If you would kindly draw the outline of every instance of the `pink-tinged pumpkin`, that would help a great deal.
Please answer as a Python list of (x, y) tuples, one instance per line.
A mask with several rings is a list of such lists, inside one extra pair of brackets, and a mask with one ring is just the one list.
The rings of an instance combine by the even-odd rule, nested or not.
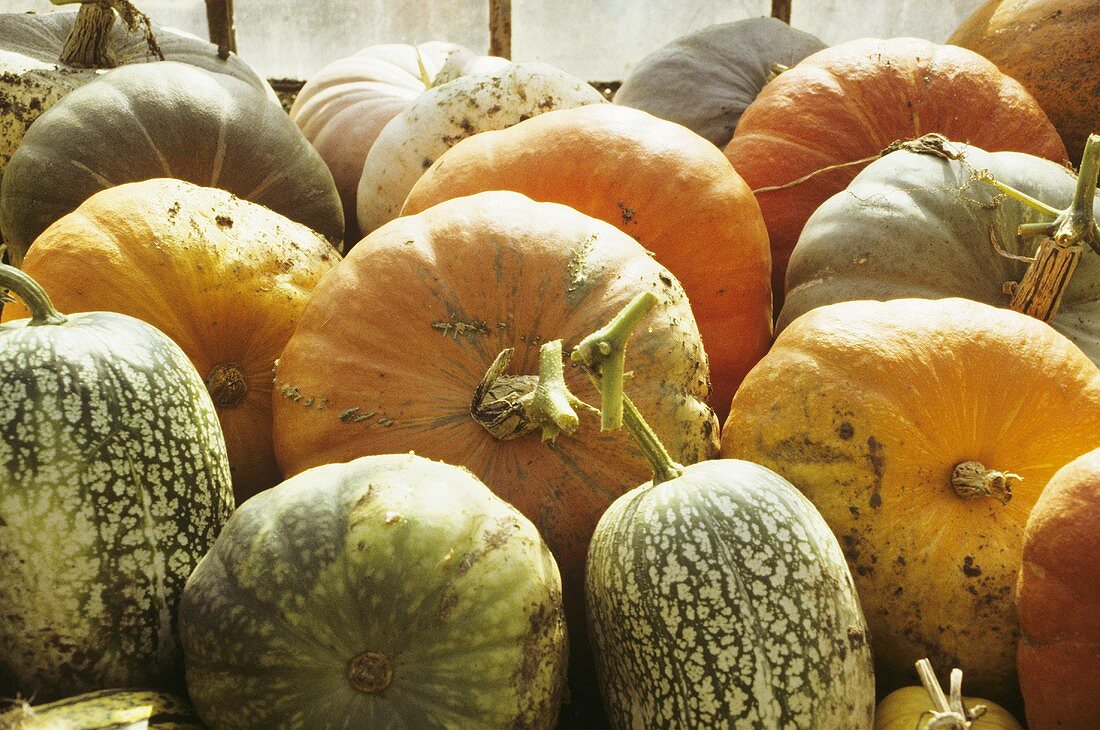
[(1096, 449), (1067, 464), (1053, 476), (1030, 514), (1024, 535), (1023, 558), (1016, 594), (1022, 634), (1018, 648), (1017, 663), (1028, 723), (1032, 728), (1100, 728), (1100, 560), (1100, 530), (1100, 449)]
[(367, 154), (381, 130), (392, 118), (409, 107), (419, 95), (428, 89), (462, 75), (491, 71), (508, 64), (507, 59), (479, 55), (457, 44), (435, 41), (416, 45), (384, 44), (369, 46), (352, 55), (329, 63), (310, 78), (298, 93), (290, 110), (290, 116), (317, 150), (331, 171), (343, 204), (346, 229), (345, 244), (348, 248), (360, 238), (356, 215), (356, 192)]
[(1067, 152), (1054, 126), (1025, 88), (975, 52), (913, 38), (858, 39), (817, 52), (768, 83), (742, 116), (726, 151), (735, 168), (756, 193), (769, 231), (773, 258), (773, 287), (779, 309), (788, 259), (806, 220), (824, 200), (844, 189), (861, 168), (896, 141), (914, 139), (932, 131), (989, 151), (1014, 150), (1064, 163)]
[(772, 329), (769, 251), (767, 233), (756, 200), (719, 149), (686, 128), (637, 110), (613, 105), (595, 104), (538, 115), (504, 130), (487, 132), (465, 139), (443, 154), (419, 180), (406, 199), (402, 214), (416, 213), (447, 199), (495, 189), (515, 190), (537, 200), (561, 203), (612, 224), (636, 239), (683, 284), (707, 351), (713, 388), (710, 404), (723, 419), (739, 382), (770, 346)]

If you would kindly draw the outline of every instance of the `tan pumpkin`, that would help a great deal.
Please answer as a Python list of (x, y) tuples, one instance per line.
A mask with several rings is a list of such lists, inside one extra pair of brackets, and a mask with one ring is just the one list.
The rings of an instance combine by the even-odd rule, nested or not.
[(815, 53), (767, 84), (743, 114), (726, 151), (736, 169), (756, 193), (768, 228), (773, 253), (773, 290), (780, 305), (788, 259), (806, 220), (827, 198), (844, 189), (860, 169), (895, 142), (936, 132), (990, 151), (1015, 150), (1064, 163), (1067, 153), (1053, 125), (1024, 87), (973, 51), (913, 38), (857, 39)]
[(711, 403), (722, 419), (739, 382), (771, 344), (770, 256), (766, 231), (756, 200), (719, 150), (686, 128), (637, 110), (611, 105), (597, 104), (547, 112), (500, 131), (485, 132), (463, 140), (442, 155), (412, 188), (401, 214), (416, 213), (446, 199), (494, 189), (516, 190), (536, 200), (561, 203), (612, 224), (635, 238), (683, 283), (707, 350), (713, 387)]
[(1050, 481), (1030, 514), (1024, 535), (1023, 560), (1016, 591), (1022, 633), (1016, 658), (1029, 726), (1036, 728), (1088, 728), (1100, 726), (1100, 607), (1100, 535), (1096, 529), (1100, 521), (1100, 448), (1077, 458), (1059, 470)]
[[(545, 443), (530, 433), (531, 419), (519, 400), (532, 390), (541, 343), (562, 338), (566, 352), (581, 338), (606, 323), (640, 291), (653, 290), (661, 302), (642, 322), (629, 342), (630, 394), (677, 461), (687, 464), (713, 457), (717, 450), (717, 422), (706, 403), (709, 392), (706, 357), (684, 291), (675, 278), (620, 229), (559, 204), (535, 202), (515, 192), (495, 191), (454, 199), (390, 222), (361, 241), (317, 287), (279, 361), (274, 408), (274, 440), (279, 463), (288, 476), (320, 464), (347, 461), (360, 455), (409, 452), (466, 467), (536, 524), (561, 567), (564, 600), (573, 644), (570, 661), (573, 703), (595, 698), (595, 680), (582, 669), (590, 663), (585, 646), (583, 591), (585, 556), (595, 525), (612, 500), (648, 478), (647, 462), (623, 431), (600, 433), (599, 418), (580, 408), (578, 433)], [(579, 368), (565, 368), (569, 388), (588, 403), (599, 403), (598, 395)], [(497, 378), (485, 377), (503, 349), (514, 348), (514, 357)]]
[[(898, 689), (890, 693), (879, 702), (875, 710), (874, 730), (927, 730), (933, 719), (934, 704), (931, 700), (928, 692), (924, 687), (910, 686)], [(1009, 711), (995, 702), (975, 697), (963, 697), (964, 708), (973, 710), (980, 706), (984, 708), (984, 712), (970, 724), (969, 730), (1023, 730), (1022, 726)]]
[(789, 325), (742, 384), (722, 432), (722, 456), (756, 461), (787, 478), (816, 504), (844, 547), (870, 627), (880, 688), (886, 692), (908, 683), (915, 660), (928, 655), (936, 666), (962, 668), (970, 692), (1010, 706), (1018, 701), (1015, 658), (1018, 628), (1013, 597), (1025, 523), (1032, 506), (1060, 464), (1100, 445), (1100, 369), (1066, 338), (1036, 318), (964, 299), (900, 299), (884, 302), (852, 301), (815, 308)]
[[(62, 312), (113, 311), (131, 315), (156, 326), (182, 348), (208, 384), (225, 435), (237, 503), (280, 480), (271, 440), (271, 399), (274, 363), (293, 330), (303, 305), (318, 280), (339, 261), (339, 254), (318, 234), (263, 207), (218, 190), (171, 179), (156, 179), (109, 188), (96, 194), (48, 228), (31, 247), (21, 267), (50, 290), (55, 306)], [(5, 321), (27, 316), (20, 304), (7, 304), (3, 313)]]
[(979, 53), (1026, 87), (1046, 113), (1060, 134), (1072, 161), (1080, 159), (1087, 135), (1100, 130), (1100, 76), (1095, 72), (1100, 65), (1100, 11), (1095, 0), (986, 0), (952, 33), (947, 42)]
[(412, 104), (416, 97), (428, 89), (462, 75), (492, 71), (510, 63), (506, 59), (479, 55), (457, 44), (435, 41), (416, 45), (400, 44), (380, 44), (367, 47), (350, 56), (333, 61), (311, 76), (296, 96), (289, 114), (317, 150), (331, 171), (343, 204), (346, 225), (345, 244), (348, 248), (360, 238), (356, 215), (356, 192), (367, 153), (385, 124)]

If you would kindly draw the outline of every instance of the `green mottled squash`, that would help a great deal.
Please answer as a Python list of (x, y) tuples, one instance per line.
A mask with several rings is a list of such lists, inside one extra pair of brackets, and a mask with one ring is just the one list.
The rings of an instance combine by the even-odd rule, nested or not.
[(201, 718), (212, 727), (544, 728), (553, 726), (564, 682), (566, 643), (560, 576), (552, 555), (532, 524), (463, 468), (409, 454), (371, 456), (310, 469), (242, 504), (187, 583), (179, 611), (189, 693)]
[(327, 166), (282, 109), (261, 92), (237, 78), (166, 60), (155, 64), (135, 64), (119, 67), (70, 93), (36, 120), (7, 164), (0, 187), (0, 227), (13, 263), (20, 265), (28, 247), (44, 229), (98, 191), (121, 184), (157, 178), (175, 178), (206, 187), (218, 188), (269, 208), (320, 233), (337, 246), (343, 246), (343, 213), (338, 193)]
[(197, 716), (187, 702), (172, 694), (147, 690), (125, 689), (107, 689), (71, 697), (46, 704), (34, 705), (25, 702), (17, 703), (16, 707), (0, 715), (0, 729), (13, 730), (202, 730), (202, 726)]
[(59, 315), (42, 289), (23, 272), (2, 265), (0, 283), (25, 301), (33, 317), (0, 325), (0, 565), (4, 565), (0, 591), (0, 674), (13, 684), (2, 691), (43, 701), (98, 689), (129, 686), (173, 688), (181, 682), (182, 658), (175, 630), (176, 607), (185, 581), (228, 517), (234, 503), (225, 444), (209, 394), (194, 366), (170, 339), (145, 322), (110, 312)]
[[(870, 728), (875, 696), (874, 672), (864, 616), (840, 545), (815, 507), (785, 479), (758, 464), (732, 459), (708, 460), (684, 467), (674, 462), (628, 400), (624, 420), (653, 466), (653, 480), (616, 499), (600, 519), (590, 544), (585, 584), (587, 609), (602, 694), (615, 728), (689, 727), (708, 728)], [(608, 373), (600, 353), (622, 351), (623, 330), (610, 328), (582, 341), (573, 354), (593, 371), (602, 371), (606, 389)], [(622, 399), (621, 381), (610, 386), (609, 397)]]

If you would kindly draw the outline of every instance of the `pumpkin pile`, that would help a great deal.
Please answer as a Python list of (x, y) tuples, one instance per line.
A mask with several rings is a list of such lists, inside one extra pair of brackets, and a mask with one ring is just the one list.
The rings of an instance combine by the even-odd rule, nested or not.
[(376, 45), (341, 57), (306, 82), (287, 115), (266, 81), (236, 54), (156, 25), (127, 0), (54, 0), (80, 9), (0, 17), (0, 231), (8, 263), (0, 271), (0, 698), (0, 728), (525, 727), (947, 728), (1096, 727), (1100, 694), (1096, 517), (1100, 514), (1100, 140), (1087, 60), (1096, 18), (1083, 1), (1051, 13), (1045, 0), (989, 0), (943, 45), (917, 38), (857, 39), (831, 47), (770, 17), (702, 28), (639, 60), (610, 105), (592, 85), (548, 64), (487, 56), (450, 42)]

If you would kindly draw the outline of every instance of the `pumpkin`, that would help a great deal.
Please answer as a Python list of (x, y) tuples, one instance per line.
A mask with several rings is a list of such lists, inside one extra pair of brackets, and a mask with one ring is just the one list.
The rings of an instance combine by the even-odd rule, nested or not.
[(127, 316), (103, 311), (63, 316), (53, 307), (43, 289), (22, 271), (0, 265), (0, 283), (26, 302), (32, 317), (0, 326), (0, 423), (4, 423), (3, 458), (0, 462), (0, 563), (5, 566), (0, 592), (0, 670), (19, 695), (45, 701), (93, 690), (127, 685), (168, 689), (181, 686), (182, 659), (175, 631), (175, 611), (187, 575), (210, 546), (233, 507), (227, 456), (217, 417), (201, 379), (180, 349), (154, 327)]
[[(978, 148), (949, 143), (941, 148), (948, 155), (895, 151), (866, 167), (846, 188), (829, 199), (810, 217), (793, 252), (787, 274), (787, 297), (776, 326), (781, 329), (815, 307), (851, 299), (867, 299), (963, 297), (1006, 308), (1013, 305), (1012, 287), (1023, 279), (1029, 263), (1020, 259), (1036, 255), (1036, 238), (1018, 236), (1019, 226), (1051, 220), (1049, 216), (978, 179), (986, 175), (1041, 202), (1048, 208), (1078, 210), (1080, 222), (1060, 245), (1079, 248), (1080, 261), (1065, 286), (1058, 309), (1049, 323), (1100, 363), (1100, 256), (1086, 246), (1100, 203), (1095, 194), (1096, 171), (1100, 163), (1100, 137), (1091, 160), (1083, 164), (1082, 186), (1091, 174), (1091, 188), (1079, 187), (1068, 169), (1039, 157), (1013, 152), (988, 153)], [(1091, 236), (1100, 246), (1100, 233)]]
[(1100, 444), (1100, 369), (1074, 345), (1043, 322), (1026, 315), (964, 299), (852, 301), (815, 308), (789, 325), (740, 387), (722, 431), (722, 457), (749, 459), (779, 473), (802, 491), (817, 507), (843, 545), (869, 623), (880, 688), (888, 692), (907, 683), (915, 660), (928, 655), (936, 666), (960, 666), (973, 693), (1010, 707), (1018, 696), (1015, 661), (1018, 627), (1013, 596), (1027, 514), (1058, 466)]
[[(907, 686), (895, 690), (882, 699), (875, 708), (874, 730), (928, 730), (935, 708), (925, 687)], [(962, 699), (966, 709), (975, 710), (979, 706), (985, 708), (983, 713), (970, 723), (968, 730), (1023, 730), (1020, 724), (1010, 712), (997, 703), (982, 698), (966, 697)]]
[[(21, 267), (54, 293), (54, 303), (61, 312), (117, 311), (151, 323), (181, 346), (206, 383), (224, 431), (237, 503), (282, 480), (273, 452), (271, 429), (273, 365), (294, 329), (302, 307), (316, 283), (339, 259), (339, 254), (320, 235), (272, 211), (221, 190), (170, 179), (155, 179), (101, 190), (47, 229), (33, 244)], [(26, 316), (16, 304), (5, 308), (4, 319)]]
[[(585, 594), (602, 692), (614, 727), (787, 727), (810, 728), (869, 727), (874, 709), (874, 672), (866, 626), (852, 578), (837, 540), (813, 505), (782, 477), (756, 464), (737, 460), (709, 460), (684, 467), (674, 462), (630, 402), (623, 420), (652, 465), (653, 479), (615, 500), (598, 522), (588, 553)], [(623, 353), (629, 330), (612, 326), (579, 343), (572, 356), (601, 377), (605, 410), (608, 398), (623, 400), (622, 368), (607, 368), (604, 353)]]
[(367, 153), (385, 124), (411, 104), (424, 90), (462, 75), (491, 71), (509, 64), (505, 58), (479, 56), (457, 44), (436, 41), (417, 45), (385, 44), (369, 46), (352, 55), (329, 63), (309, 78), (294, 99), (289, 114), (329, 167), (341, 197), (346, 225), (345, 246), (349, 248), (360, 238), (356, 214), (356, 193)]
[(67, 698), (50, 703), (33, 706), (25, 702), (0, 715), (0, 727), (16, 730), (95, 730), (109, 728), (150, 728), (156, 730), (201, 730), (203, 726), (188, 703), (176, 695), (146, 690), (120, 689), (107, 689)]
[[(157, 61), (144, 31), (135, 28), (123, 27), (115, 23), (115, 10), (96, 2), (81, 4), (79, 11), (63, 10), (42, 14), (24, 13), (0, 13), (0, 85), (0, 174), (33, 121), (66, 94), (116, 66)], [(149, 30), (164, 58), (236, 77), (276, 101), (275, 93), (267, 82), (236, 54), (220, 59), (216, 46), (191, 34), (150, 24)], [(66, 45), (70, 36), (84, 42), (71, 48)], [(125, 8), (130, 4), (124, 0), (114, 0), (114, 5)]]
[(601, 93), (588, 84), (550, 65), (538, 62), (521, 62), (490, 72), (465, 75), (429, 89), (415, 99), (412, 104), (386, 124), (367, 153), (357, 190), (357, 216), (360, 232), (365, 235), (397, 216), (407, 195), (417, 180), (441, 154), (459, 141), (477, 133), (504, 128), (549, 110), (606, 102)]
[(722, 149), (727, 145), (742, 113), (764, 87), (770, 76), (783, 67), (793, 66), (807, 56), (826, 47), (821, 40), (773, 17), (756, 17), (734, 22), (711, 25), (675, 39), (641, 59), (629, 72), (614, 96), (613, 103), (642, 110), (661, 118), (682, 124)]
[(173, 177), (206, 186), (221, 188), (269, 208), (311, 228), (338, 245), (342, 241), (343, 223), (339, 197), (326, 165), (279, 106), (247, 84), (232, 77), (173, 62), (123, 66), (70, 93), (37, 120), (10, 161), (0, 184), (0, 225), (14, 264), (19, 265), (32, 241), (54, 221), (73, 210), (95, 192), (114, 185), (161, 177)]
[(1063, 466), (1052, 478), (1030, 514), (1024, 534), (1022, 564), (1016, 589), (1016, 595), (1022, 633), (1018, 647), (1017, 662), (1028, 723), (1032, 728), (1094, 727), (1100, 724), (1100, 677), (1097, 661), (1100, 656), (1100, 631), (1095, 623), (1100, 604), (1100, 575), (1095, 558), (1099, 542), (1095, 529), (1097, 513), (1100, 508), (1100, 449), (1095, 449)]
[(1100, 32), (1100, 13), (1092, 0), (986, 0), (952, 33), (947, 42), (976, 52), (992, 61), (1005, 73), (1024, 85), (1047, 114), (1059, 133), (1072, 160), (1079, 159), (1088, 135), (1096, 131), (1100, 116), (1100, 81), (1094, 71), (1100, 64), (1100, 47), (1094, 42)]
[[(615, 497), (642, 482), (648, 472), (641, 454), (619, 433), (600, 433), (593, 416), (581, 408), (581, 438), (560, 438), (548, 444), (529, 434), (540, 425), (520, 403), (531, 392), (541, 343), (562, 339), (566, 347), (611, 318), (640, 289), (660, 291), (661, 303), (634, 338), (632, 393), (679, 462), (694, 463), (717, 454), (717, 421), (705, 402), (709, 394), (706, 357), (683, 288), (635, 241), (616, 228), (559, 204), (535, 202), (513, 191), (491, 191), (443, 202), (415, 215), (398, 218), (364, 239), (317, 286), (279, 360), (274, 407), (274, 450), (284, 474), (364, 455), (410, 451), (467, 468), (535, 523), (561, 567), (565, 603), (573, 642), (571, 698), (583, 706), (596, 688), (584, 673), (583, 574), (588, 541), (599, 517)], [(582, 374), (570, 367), (565, 377), (579, 397), (589, 401), (594, 393)], [(510, 363), (497, 357), (512, 349)]]
[(862, 167), (898, 140), (912, 140), (932, 131), (991, 151), (1016, 150), (1061, 162), (1066, 160), (1065, 148), (1050, 121), (1024, 88), (982, 57), (964, 49), (911, 38), (853, 40), (813, 54), (766, 85), (742, 116), (725, 153), (756, 194), (769, 231), (773, 257), (773, 291), (777, 292), (777, 312), (782, 301), (784, 277), (788, 259), (806, 220), (824, 200), (843, 189)]
[(553, 558), (533, 525), (465, 470), (410, 454), (370, 456), (308, 470), (243, 504), (187, 582), (180, 608), (181, 637), (186, 651), (188, 689), (199, 715), (210, 727), (553, 727), (564, 681), (566, 644), (560, 577)]
[(459, 142), (438, 159), (412, 188), (401, 214), (416, 213), (446, 199), (494, 189), (515, 190), (540, 201), (559, 202), (612, 224), (634, 237), (682, 282), (707, 350), (713, 387), (711, 403), (722, 418), (739, 382), (771, 344), (770, 257), (767, 234), (756, 200), (721, 152), (687, 129), (636, 110), (604, 104), (547, 112), (500, 131), (482, 133)]

